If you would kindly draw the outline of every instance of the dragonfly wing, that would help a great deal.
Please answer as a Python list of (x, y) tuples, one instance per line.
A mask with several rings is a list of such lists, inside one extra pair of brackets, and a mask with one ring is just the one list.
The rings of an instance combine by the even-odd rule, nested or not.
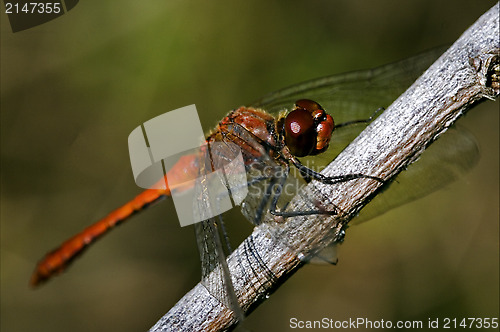
[(365, 119), (371, 116), (375, 110), (381, 107), (387, 107), (421, 75), (443, 52), (446, 48), (438, 48), (404, 60), (372, 69), (328, 76), (304, 82), (273, 92), (254, 102), (251, 106), (260, 107), (272, 113), (289, 108), (299, 99), (311, 99), (321, 104), (334, 118), (336, 123), (340, 123), (360, 119)]
[[(228, 308), (234, 312), (240, 322), (244, 316), (240, 307), (234, 290), (233, 283), (227, 264), (226, 255), (232, 253), (225, 230), (222, 215), (219, 214), (194, 224), (201, 263), (202, 277), (201, 282), (212, 296), (216, 298)], [(226, 165), (219, 154), (221, 147), (215, 144), (211, 150), (212, 145), (208, 143), (207, 147), (202, 149), (205, 161), (200, 163), (200, 174), (194, 187), (193, 200), (193, 211), (198, 211), (194, 216), (199, 216), (210, 215), (221, 210), (220, 202), (223, 197), (214, 197), (214, 185), (213, 181), (207, 180), (215, 173), (211, 170), (218, 170)], [(216, 189), (215, 196), (221, 192)], [(226, 157), (232, 160), (230, 153)]]
[(327, 264), (336, 265), (338, 261), (338, 257), (337, 248), (338, 244), (336, 243), (331, 243), (317, 253), (313, 255), (310, 257), (306, 257), (302, 260), (308, 263), (315, 264)]
[(243, 320), (244, 315), (240, 306), (234, 289), (233, 282), (227, 263), (218, 227), (223, 223), (222, 216), (216, 218), (212, 218), (195, 224), (195, 229), (202, 266), (202, 278), (201, 282), (211, 295), (218, 299), (221, 303), (234, 312), (240, 322)]
[(390, 210), (425, 196), (453, 182), (471, 170), (478, 162), (480, 155), (477, 143), (473, 135), (463, 128), (452, 127), (438, 140), (428, 147), (419, 160), (410, 165), (407, 169), (399, 174), (394, 182), (390, 184), (382, 193), (378, 195), (361, 211), (359, 216), (352, 220), (352, 224), (357, 224), (369, 220)]

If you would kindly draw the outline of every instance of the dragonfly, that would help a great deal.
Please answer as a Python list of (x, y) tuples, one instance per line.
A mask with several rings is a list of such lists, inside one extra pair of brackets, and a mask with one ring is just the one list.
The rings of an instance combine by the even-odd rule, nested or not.
[[(287, 203), (304, 184), (314, 180), (332, 184), (345, 181), (354, 181), (359, 178), (369, 178), (375, 181), (383, 181), (368, 174), (348, 174), (335, 177), (327, 177), (307, 166), (313, 163), (319, 169), (328, 163), (358, 135), (381, 109), (387, 106), (419, 77), (441, 53), (441, 48), (398, 62), (373, 69), (325, 77), (294, 85), (267, 95), (245, 107), (238, 108), (230, 112), (206, 138), (208, 146), (216, 142), (222, 142), (221, 148), (209, 153), (222, 155), (222, 159), (230, 160), (235, 151), (230, 149), (235, 146), (241, 150), (245, 165), (249, 192), (242, 202), (242, 213), (253, 225), (258, 225), (267, 212), (285, 218), (297, 215), (324, 214), (337, 214), (336, 209), (319, 206), (317, 210), (305, 211), (285, 211)], [(368, 220), (393, 208), (419, 198), (451, 182), (473, 167), (478, 158), (478, 149), (473, 136), (465, 131), (450, 129), (444, 137), (430, 147), (422, 161), (418, 161), (399, 176), (397, 182), (371, 202), (356, 219), (360, 222)], [(163, 189), (153, 186), (71, 238), (49, 253), (38, 263), (30, 281), (31, 285), (38, 286), (66, 269), (82, 252), (114, 227), (182, 188), (170, 187)], [(209, 291), (234, 311), (238, 311), (231, 278), (228, 273), (225, 257), (231, 250), (221, 215), (195, 225), (202, 266), (202, 281)], [(197, 176), (193, 173), (200, 171), (200, 155), (193, 154), (184, 156), (167, 172), (167, 179), (175, 178), (177, 184)], [(218, 270), (219, 281), (209, 281), (209, 274)], [(283, 192), (284, 187), (293, 187), (292, 192)]]

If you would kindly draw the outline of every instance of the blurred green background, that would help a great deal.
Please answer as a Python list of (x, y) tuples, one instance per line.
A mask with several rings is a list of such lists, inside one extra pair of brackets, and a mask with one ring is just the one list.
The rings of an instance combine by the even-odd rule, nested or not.
[[(13, 35), (6, 16), (2, 12), (1, 36), (1, 331), (143, 331), (149, 328), (200, 280), (199, 261), (193, 228), (179, 228), (171, 199), (140, 214), (99, 242), (62, 275), (35, 291), (27, 283), (37, 261), (48, 251), (139, 192), (132, 178), (126, 140), (132, 129), (152, 117), (195, 102), (205, 128), (211, 128), (231, 109), (252, 101), (268, 92), (311, 78), (385, 64), (455, 40), (496, 1), (330, 1), (326, 0), (274, 2), (259, 1), (211, 2), (178, 0), (149, 2), (127, 1), (81, 1), (72, 11), (49, 23)], [(311, 321), (325, 317), (342, 320), (364, 317), (373, 320), (424, 320), (430, 318), (499, 317), (499, 102), (485, 102), (471, 111), (460, 123), (475, 133), (481, 148), (480, 164), (464, 178), (434, 194), (349, 230), (337, 266), (305, 266), (247, 318), (248, 329), (287, 331), (290, 317)]]

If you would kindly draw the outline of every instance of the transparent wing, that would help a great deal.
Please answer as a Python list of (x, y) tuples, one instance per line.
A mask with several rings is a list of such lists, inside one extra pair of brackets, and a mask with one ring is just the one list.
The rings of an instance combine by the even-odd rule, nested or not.
[(384, 192), (377, 196), (361, 211), (359, 216), (352, 220), (353, 224), (358, 224), (378, 216), (392, 209), (423, 197), (455, 181), (472, 169), (478, 162), (480, 155), (477, 143), (473, 135), (462, 127), (452, 127), (439, 139), (426, 149), (419, 160), (412, 164), (404, 171), (399, 174), (396, 179)]
[[(228, 125), (227, 130), (215, 139), (210, 139), (204, 153), (204, 163), (200, 161), (200, 180), (195, 187), (193, 210), (219, 211), (219, 202), (229, 196), (234, 204), (241, 204), (247, 206), (246, 215), (250, 221), (255, 221), (255, 210), (250, 208), (254, 202), (262, 202), (262, 197), (254, 192), (250, 192), (248, 182), (263, 184), (267, 179), (257, 181), (252, 177), (270, 168), (274, 169), (280, 167), (269, 156), (264, 145), (256, 137), (239, 125)], [(246, 243), (243, 255), (236, 255), (232, 258), (239, 263), (233, 265), (239, 268), (239, 279), (235, 280), (228, 267), (227, 256), (232, 253), (222, 215), (218, 215), (195, 224), (196, 237), (200, 254), (202, 273), (202, 283), (208, 291), (222, 303), (234, 312), (241, 322), (244, 316), (238, 302), (238, 298), (233, 285), (238, 284), (251, 285), (256, 276), (248, 275), (253, 271), (252, 266), (264, 264), (253, 248), (251, 240)], [(223, 170), (223, 179), (228, 189), (220, 196), (213, 198), (213, 183), (206, 178), (218, 170)], [(260, 276), (258, 280), (271, 280), (276, 277), (265, 267), (259, 271), (267, 271), (265, 276)], [(233, 163), (239, 156), (248, 163), (247, 167), (243, 164)], [(206, 215), (201, 211), (198, 215)], [(261, 292), (257, 288), (255, 292)], [(243, 167), (242, 171), (239, 166)]]
[(202, 272), (202, 278), (201, 282), (209, 292), (209, 293), (234, 312), (240, 322), (244, 316), (238, 302), (238, 299), (235, 293), (232, 277), (229, 271), (223, 246), (219, 227), (223, 227), (223, 220), (221, 215), (216, 218), (212, 218), (195, 224), (195, 229), (201, 262)]
[[(234, 290), (233, 283), (227, 264), (226, 255), (231, 254), (231, 249), (227, 235), (224, 226), (222, 215), (218, 215), (194, 224), (197, 242), (200, 255), (202, 275), (201, 282), (210, 293), (228, 308), (232, 310), (241, 323), (244, 316), (240, 307)], [(216, 197), (210, 196), (210, 191), (214, 188), (212, 183), (208, 184), (207, 177), (213, 174), (213, 170), (218, 170), (223, 162), (218, 158), (213, 158), (210, 149), (210, 144), (208, 144), (206, 149), (202, 149), (201, 155), (204, 162), (200, 162), (200, 175), (197, 180), (194, 190), (193, 211), (201, 211), (199, 215), (204, 215), (204, 211), (219, 211), (221, 206), (217, 206), (223, 197)], [(220, 148), (216, 148), (214, 152), (225, 158), (231, 159), (233, 150), (229, 150), (227, 155), (220, 155)]]
[(292, 107), (296, 100), (307, 98), (318, 102), (333, 116), (335, 124), (358, 119), (366, 119), (376, 110), (380, 107), (387, 107), (421, 75), (443, 52), (446, 48), (438, 48), (398, 62), (371, 69), (323, 77), (294, 85), (269, 94), (249, 105), (264, 109), (271, 113)]

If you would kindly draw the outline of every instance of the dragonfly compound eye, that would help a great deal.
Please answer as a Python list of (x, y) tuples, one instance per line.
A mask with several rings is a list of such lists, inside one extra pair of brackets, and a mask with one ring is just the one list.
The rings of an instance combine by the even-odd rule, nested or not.
[(333, 119), (330, 115), (323, 111), (323, 114), (319, 123), (316, 125), (317, 139), (315, 150), (311, 153), (314, 155), (325, 151), (328, 147), (333, 131), (335, 127)]
[(285, 141), (291, 153), (298, 157), (310, 155), (315, 155), (325, 151), (328, 147), (331, 136), (334, 129), (334, 122), (332, 117), (325, 112), (321, 105), (314, 101), (306, 99), (296, 101), (294, 110), (286, 116), (284, 129), (285, 133)]
[(301, 108), (296, 108), (286, 116), (284, 127), (285, 135), (285, 141), (291, 153), (296, 156), (301, 157), (306, 156), (312, 153), (316, 145), (316, 140), (317, 134), (314, 125), (314, 120), (310, 112)]
[(323, 109), (320, 104), (312, 100), (306, 99), (300, 99), (302, 100), (297, 100), (295, 103), (295, 107), (304, 109), (310, 112), (311, 113), (318, 110), (323, 110)]

